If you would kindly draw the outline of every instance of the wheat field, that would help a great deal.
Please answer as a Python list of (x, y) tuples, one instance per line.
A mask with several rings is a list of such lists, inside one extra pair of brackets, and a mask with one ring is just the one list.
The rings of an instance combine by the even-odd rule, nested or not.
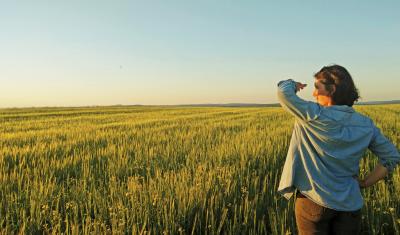
[[(296, 234), (293, 200), (288, 201), (276, 193), (291, 134), (294, 119), (280, 107), (231, 107), (117, 106), (108, 107), (0, 109), (0, 234), (11, 234), (172, 234)], [(391, 177), (363, 191), (365, 202), (363, 209), (362, 230), (365, 234), (400, 234), (400, 171), (398, 166)], [(400, 105), (378, 105), (374, 106), (355, 106), (356, 110), (371, 117), (389, 139), (399, 148), (400, 144)], [(362, 176), (372, 169), (377, 162), (377, 157), (368, 152), (360, 163)]]

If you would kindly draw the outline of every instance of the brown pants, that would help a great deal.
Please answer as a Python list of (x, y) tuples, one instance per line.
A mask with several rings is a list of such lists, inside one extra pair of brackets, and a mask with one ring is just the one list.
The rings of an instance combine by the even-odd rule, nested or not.
[(315, 203), (298, 192), (297, 193), (295, 204), (295, 210), (296, 222), (298, 229), (299, 235), (316, 234), (338, 234), (343, 235), (348, 234), (355, 235), (360, 233), (361, 223), (361, 209), (356, 211), (349, 212), (339, 211), (323, 207)]

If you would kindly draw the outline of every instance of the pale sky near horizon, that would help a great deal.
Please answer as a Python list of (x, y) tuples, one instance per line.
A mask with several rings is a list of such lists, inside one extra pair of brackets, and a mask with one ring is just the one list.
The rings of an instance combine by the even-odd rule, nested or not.
[(313, 76), (322, 66), (334, 63), (345, 66), (352, 75), (364, 101), (400, 99), (400, 13), (400, 1), (284, 1), (181, 1), (2, 1), (0, 9), (0, 107), (66, 106), (107, 105), (122, 104), (126, 105), (141, 104), (149, 105), (215, 103), (276, 103), (276, 85), (279, 80), (291, 78), (310, 85), (299, 94), (304, 98), (312, 100)]

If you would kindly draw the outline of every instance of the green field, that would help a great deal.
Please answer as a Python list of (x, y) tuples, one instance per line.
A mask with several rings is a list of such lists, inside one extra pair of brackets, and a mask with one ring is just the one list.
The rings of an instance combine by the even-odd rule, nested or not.
[[(296, 233), (293, 206), (293, 200), (288, 201), (276, 193), (291, 134), (294, 119), (281, 108), (150, 107), (129, 107), (55, 108), (0, 109), (0, 233), (7, 234), (21, 233), (90, 234), (108, 233), (129, 234), (274, 234)], [(362, 231), (373, 234), (400, 234), (400, 171), (397, 167), (391, 178), (363, 191), (365, 202), (363, 209)], [(400, 105), (381, 105), (377, 106), (356, 106), (357, 110), (371, 117), (389, 139), (400, 148)], [(372, 169), (377, 162), (377, 158), (368, 152), (361, 162), (361, 173), (365, 174)]]

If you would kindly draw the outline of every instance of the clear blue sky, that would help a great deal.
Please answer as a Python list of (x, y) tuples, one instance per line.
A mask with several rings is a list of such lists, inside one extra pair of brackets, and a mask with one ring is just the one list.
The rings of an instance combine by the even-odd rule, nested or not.
[[(2, 2), (0, 10), (0, 107), (102, 105), (125, 104), (171, 104), (240, 102), (245, 103), (276, 103), (276, 83), (280, 80), (290, 78), (312, 84), (314, 75), (322, 66), (334, 63), (345, 66), (351, 73), (360, 91), (364, 101), (400, 99), (400, 1), (287, 1), (280, 3), (272, 1), (159, 1), (12, 1)], [(312, 85), (301, 94), (304, 99), (312, 99)]]

